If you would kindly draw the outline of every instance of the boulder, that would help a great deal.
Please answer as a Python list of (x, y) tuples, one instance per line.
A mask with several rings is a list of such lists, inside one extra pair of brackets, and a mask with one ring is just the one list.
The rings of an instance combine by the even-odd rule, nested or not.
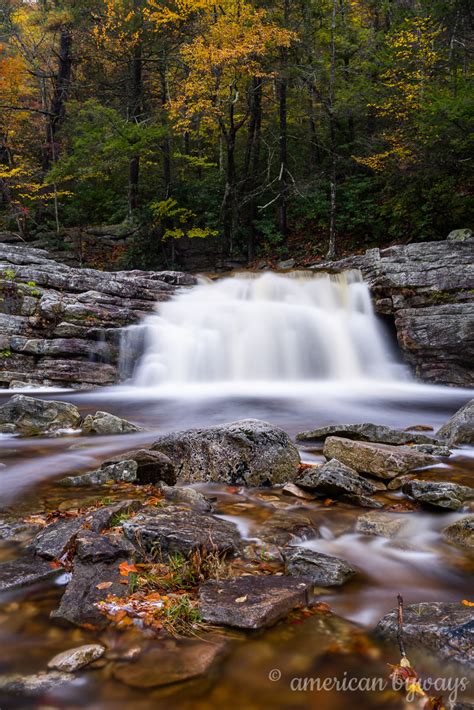
[(56, 577), (63, 572), (61, 569), (53, 569), (49, 563), (32, 556), (26, 556), (19, 559), (0, 563), (0, 593), (15, 591), (24, 587), (31, 586), (42, 583)]
[(84, 562), (94, 563), (103, 562), (111, 562), (117, 559), (134, 555), (136, 551), (135, 547), (127, 540), (120, 535), (111, 535), (99, 534), (90, 530), (83, 530), (77, 534), (75, 542), (75, 550), (78, 559)]
[(98, 659), (102, 657), (105, 652), (105, 647), (98, 644), (88, 644), (82, 646), (67, 650), (60, 653), (53, 657), (48, 663), (48, 668), (59, 671), (68, 673), (72, 673), (83, 668)]
[(387, 512), (369, 512), (359, 517), (356, 523), (355, 530), (361, 534), (378, 536), (390, 538), (395, 537), (401, 532), (408, 522), (407, 516), (402, 516)]
[(310, 604), (313, 585), (312, 580), (303, 577), (267, 576), (247, 575), (219, 581), (209, 580), (201, 585), (199, 592), (199, 610), (203, 620), (210, 623), (246, 629), (257, 629), (270, 626), (296, 608)]
[(82, 424), (82, 431), (86, 434), (110, 435), (132, 433), (145, 430), (143, 428), (107, 412), (99, 411), (92, 415), (88, 415), (84, 420)]
[[(108, 594), (122, 598), (129, 593), (128, 585), (125, 578), (120, 575), (119, 565), (121, 561), (126, 561), (126, 557), (112, 562), (101, 562), (93, 564), (75, 558), (73, 561), (72, 576), (61, 599), (59, 608), (51, 613), (51, 618), (77, 625), (91, 625), (97, 628), (105, 628), (108, 622), (105, 615), (100, 612), (100, 603), (106, 600)], [(110, 586), (99, 588), (105, 583), (111, 582)]]
[(142, 503), (138, 500), (124, 500), (117, 503), (99, 508), (85, 516), (85, 526), (92, 531), (99, 533), (106, 529), (114, 526), (131, 514), (137, 511), (142, 507)]
[(368, 474), (381, 479), (391, 479), (415, 469), (424, 467), (434, 463), (435, 459), (428, 455), (413, 451), (408, 447), (361, 442), (339, 437), (330, 436), (326, 439), (323, 450), (324, 456), (328, 459), (334, 458), (358, 472)]
[(178, 478), (182, 482), (189, 483), (205, 481), (219, 482), (234, 485), (260, 486), (284, 483), (296, 477), (300, 461), (298, 451), (286, 433), (277, 427), (261, 421), (249, 419), (206, 429), (196, 429), (163, 435), (151, 446), (153, 450), (160, 451), (170, 458), (175, 466)]
[[(410, 605), (404, 607), (403, 636), (405, 645), (408, 649), (412, 646), (418, 646), (433, 652), (442, 659), (470, 665), (474, 664), (474, 609), (460, 603), (423, 602)], [(380, 620), (376, 628), (377, 635), (385, 639), (396, 641), (398, 611), (394, 610)]]
[(469, 240), (473, 237), (473, 233), (471, 229), (467, 228), (457, 229), (451, 231), (447, 236), (447, 240), (451, 242), (464, 242)]
[(292, 542), (311, 539), (320, 536), (317, 528), (311, 517), (305, 511), (283, 510), (277, 510), (260, 526), (256, 532), (256, 536), (265, 543), (282, 546)]
[(104, 465), (99, 469), (87, 473), (74, 476), (69, 476), (59, 480), (57, 484), (68, 487), (85, 487), (103, 485), (109, 482), (133, 483), (137, 482), (137, 470), (138, 466), (136, 462), (132, 460), (126, 460), (114, 464)]
[(460, 409), (441, 427), (437, 433), (438, 438), (446, 440), (450, 446), (455, 446), (461, 444), (474, 444), (474, 400), (473, 398)]
[(165, 499), (178, 504), (188, 506), (197, 511), (206, 513), (212, 511), (212, 505), (204, 495), (192, 487), (172, 486), (160, 485), (159, 489)]
[(297, 480), (297, 484), (303, 488), (307, 488), (317, 493), (331, 497), (335, 497), (346, 494), (359, 496), (362, 495), (370, 495), (376, 492), (377, 487), (368, 480), (361, 476), (353, 469), (334, 458), (324, 465), (320, 467), (313, 467), (304, 470), (302, 474)]
[(125, 461), (133, 461), (137, 463), (136, 478), (137, 483), (142, 484), (156, 484), (162, 482), (170, 486), (174, 486), (176, 482), (176, 473), (174, 465), (166, 455), (158, 451), (147, 449), (138, 449), (125, 452), (104, 462), (101, 467), (102, 468), (111, 464), (116, 464)]
[(350, 439), (375, 443), (381, 443), (393, 445), (415, 444), (435, 444), (436, 440), (429, 436), (422, 434), (399, 430), (386, 426), (369, 423), (361, 423), (363, 424), (332, 425), (319, 428), (311, 431), (303, 432), (297, 435), (296, 439), (301, 441), (322, 440), (330, 436), (335, 436)]
[(469, 515), (446, 527), (442, 531), (443, 536), (449, 541), (457, 544), (465, 548), (472, 549), (474, 548), (474, 515)]
[(432, 507), (453, 510), (458, 510), (463, 504), (467, 500), (474, 497), (474, 488), (463, 486), (450, 482), (428, 481), (415, 479), (405, 483), (402, 487), (402, 491), (410, 498), (422, 504)]
[(14, 395), (4, 404), (0, 406), (0, 432), (17, 433), (27, 436), (33, 436), (65, 429), (77, 429), (81, 421), (80, 411), (72, 404), (65, 402), (42, 400), (22, 395)]
[(131, 687), (143, 689), (160, 687), (196, 678), (210, 671), (216, 660), (221, 656), (225, 646), (225, 641), (221, 638), (215, 637), (211, 638), (207, 637), (203, 640), (187, 639), (161, 639), (159, 645), (150, 648), (133, 663), (121, 664), (116, 664), (113, 669), (113, 677)]
[(310, 549), (299, 547), (286, 547), (283, 551), (286, 573), (295, 576), (304, 576), (310, 578), (315, 585), (323, 587), (341, 586), (356, 574), (356, 570), (351, 567), (345, 560), (318, 552)]
[(240, 540), (236, 527), (231, 523), (203, 513), (174, 505), (170, 505), (148, 510), (138, 514), (130, 520), (125, 520), (122, 525), (126, 538), (157, 559), (167, 559), (170, 555), (179, 554), (186, 556), (190, 555), (193, 551), (204, 549), (224, 554), (230, 554), (236, 552), (239, 546)]
[(46, 559), (53, 560), (60, 560), (67, 552), (73, 548), (76, 536), (85, 521), (83, 517), (61, 519), (48, 525), (39, 532), (31, 543), (30, 548), (35, 554)]

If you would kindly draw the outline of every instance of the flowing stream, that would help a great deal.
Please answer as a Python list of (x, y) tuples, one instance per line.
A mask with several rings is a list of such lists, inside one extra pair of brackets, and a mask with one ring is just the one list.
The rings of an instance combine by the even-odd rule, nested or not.
[[(339, 275), (240, 275), (215, 281), (203, 280), (194, 288), (182, 291), (124, 334), (121, 366), (130, 379), (122, 385), (92, 392), (44, 391), (40, 396), (74, 402), (84, 414), (104, 409), (147, 427), (143, 434), (89, 438), (76, 433), (54, 438), (23, 439), (0, 435), (1, 460), (7, 467), (0, 471), (1, 498), (5, 516), (25, 516), (87, 504), (98, 498), (97, 492), (58, 488), (54, 481), (68, 474), (90, 470), (112, 454), (151, 444), (158, 433), (255, 417), (279, 425), (291, 435), (326, 424), (370, 421), (402, 428), (424, 425), (436, 429), (473, 395), (471, 391), (415, 383), (401, 362), (392, 335), (374, 314), (368, 290), (357, 271)], [(363, 536), (354, 531), (356, 519), (365, 511), (343, 504), (324, 506), (320, 501), (302, 502), (283, 495), (277, 490), (231, 490), (223, 486), (200, 486), (215, 497), (217, 513), (236, 523), (244, 537), (255, 538), (257, 526), (278, 510), (304, 510), (313, 517), (320, 536), (305, 545), (346, 559), (362, 572), (358, 580), (321, 597), (339, 614), (366, 629), (372, 628), (380, 617), (395, 606), (397, 593), (402, 592), (407, 603), (421, 601), (459, 601), (468, 597), (472, 562), (469, 556), (443, 541), (440, 530), (463, 514), (411, 513), (409, 526), (395, 539)], [(377, 645), (373, 658), (357, 652), (320, 657), (316, 651), (322, 643), (321, 631), (312, 617), (300, 626), (279, 627), (239, 642), (213, 679), (190, 686), (150, 692), (134, 690), (109, 678), (86, 673), (66, 695), (46, 699), (43, 706), (99, 710), (169, 708), (212, 708), (230, 705), (240, 708), (341, 708), (350, 703), (357, 707), (399, 707), (381, 700), (378, 695), (296, 694), (268, 681), (269, 668), (300, 668), (302, 676), (372, 668), (385, 673), (385, 662), (397, 662), (397, 650)], [(12, 597), (0, 609), (0, 670), (36, 673), (55, 652), (96, 638), (86, 630), (61, 629), (49, 623), (49, 613), (57, 604), (59, 587), (52, 585)], [(472, 479), (474, 451), (464, 446), (421, 475), (467, 483)], [(321, 445), (301, 445), (302, 461), (322, 461)], [(380, 494), (380, 501), (402, 510), (402, 497), (396, 490)], [(0, 542), (0, 560), (12, 559), (18, 555), (18, 546)], [(441, 673), (442, 668), (420, 654), (418, 658), (424, 672)], [(111, 643), (127, 645), (127, 635), (118, 636)], [(12, 393), (1, 392), (0, 403)]]

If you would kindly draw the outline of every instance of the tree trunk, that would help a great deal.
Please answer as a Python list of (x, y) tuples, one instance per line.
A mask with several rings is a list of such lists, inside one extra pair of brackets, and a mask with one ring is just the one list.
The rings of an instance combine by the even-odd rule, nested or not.
[[(279, 184), (278, 215), (278, 226), (280, 231), (283, 236), (285, 248), (287, 246), (288, 229), (287, 222), (287, 203), (288, 181), (288, 168), (287, 161), (288, 157), (287, 148), (287, 80), (286, 73), (288, 61), (287, 50), (282, 48), (280, 55), (281, 57), (281, 68), (278, 83), (279, 117), (279, 155), (280, 161)], [(289, 20), (289, 0), (284, 0), (284, 7), (283, 11), (285, 28)]]
[(330, 141), (330, 213), (329, 240), (328, 251), (325, 258), (329, 260), (336, 258), (336, 227), (337, 205), (337, 184), (336, 163), (337, 159), (336, 150), (335, 121), (334, 109), (335, 93), (335, 71), (336, 57), (335, 38), (336, 28), (337, 6), (338, 0), (333, 0), (332, 18), (331, 25), (331, 50), (330, 73), (329, 96), (328, 106)]
[(49, 114), (46, 127), (46, 144), (43, 153), (43, 169), (46, 173), (51, 166), (57, 159), (59, 152), (59, 147), (57, 144), (57, 133), (64, 119), (66, 103), (71, 81), (72, 65), (72, 36), (70, 27), (62, 27), (60, 35), (59, 51), (57, 55), (58, 64), (57, 71), (54, 78), (54, 84), (53, 93), (49, 109)]
[(225, 192), (222, 206), (224, 230), (224, 256), (232, 256), (237, 224), (237, 186), (235, 156), (235, 130), (230, 130), (226, 136), (226, 156), (227, 160), (226, 171), (226, 181)]
[(162, 122), (166, 130), (166, 134), (162, 145), (163, 159), (163, 174), (165, 189), (165, 198), (167, 199), (171, 192), (171, 149), (167, 111), (166, 107), (168, 99), (168, 90), (167, 69), (164, 63), (160, 67), (161, 102), (162, 114)]
[(261, 131), (262, 78), (258, 77), (254, 77), (252, 81), (251, 114), (248, 129), (247, 140), (244, 163), (244, 170), (246, 193), (250, 195), (248, 213), (248, 242), (247, 249), (249, 262), (255, 258), (256, 248), (256, 230), (255, 221), (257, 217), (257, 213), (256, 192), (258, 188), (258, 176), (260, 157)]
[[(142, 98), (142, 50), (140, 42), (137, 42), (133, 50), (131, 65), (131, 83), (129, 113), (130, 120), (134, 122), (138, 122), (141, 112)], [(130, 160), (129, 167), (129, 183), (128, 206), (129, 217), (138, 208), (139, 202), (140, 155), (133, 155)]]

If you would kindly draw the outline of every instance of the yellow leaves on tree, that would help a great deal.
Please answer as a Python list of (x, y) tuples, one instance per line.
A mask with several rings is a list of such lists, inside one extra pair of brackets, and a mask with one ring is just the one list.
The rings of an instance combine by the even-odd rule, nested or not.
[(179, 88), (180, 92), (171, 103), (171, 115), (180, 129), (189, 130), (197, 121), (199, 128), (210, 130), (218, 124), (223, 128), (231, 106), (234, 120), (244, 117), (248, 107), (246, 87), (251, 78), (257, 76), (271, 76), (272, 72), (265, 61), (273, 51), (283, 47), (288, 47), (295, 38), (294, 33), (280, 27), (270, 21), (265, 11), (256, 9), (246, 2), (224, 2), (205, 17), (206, 26), (199, 36), (182, 48), (181, 55), (187, 67), (187, 75)]

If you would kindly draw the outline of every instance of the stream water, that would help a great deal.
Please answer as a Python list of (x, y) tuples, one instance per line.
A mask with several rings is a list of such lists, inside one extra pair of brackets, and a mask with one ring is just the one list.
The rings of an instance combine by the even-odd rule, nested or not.
[[(374, 316), (368, 290), (356, 271), (342, 276), (313, 277), (264, 275), (253, 279), (243, 275), (214, 282), (205, 281), (160, 306), (159, 311), (128, 331), (123, 342), (122, 365), (130, 380), (121, 386), (88, 392), (45, 391), (38, 396), (74, 402), (84, 414), (103, 409), (145, 426), (147, 432), (130, 435), (89, 438), (73, 432), (59, 437), (26, 439), (0, 435), (1, 460), (6, 466), (0, 474), (1, 498), (5, 516), (26, 516), (87, 505), (102, 496), (96, 491), (62, 489), (54, 482), (65, 475), (90, 470), (112, 454), (151, 444), (158, 433), (257, 417), (280, 426), (291, 435), (330, 423), (374, 422), (402, 428), (424, 425), (436, 429), (472, 396), (472, 392), (416, 383), (399, 361), (392, 336)], [(405, 707), (399, 695), (388, 692), (293, 692), (289, 680), (295, 676), (388, 676), (386, 663), (396, 663), (398, 651), (364, 636), (383, 614), (395, 607), (397, 593), (403, 594), (406, 603), (425, 601), (460, 601), (469, 597), (473, 558), (442, 540), (441, 529), (463, 513), (439, 514), (408, 510), (396, 490), (376, 496), (393, 510), (405, 511), (411, 522), (402, 535), (393, 539), (360, 535), (354, 531), (356, 518), (365, 511), (345, 504), (324, 505), (321, 501), (299, 501), (276, 490), (248, 490), (201, 486), (216, 499), (216, 512), (237, 525), (243, 537), (254, 538), (257, 525), (278, 510), (303, 510), (313, 518), (321, 536), (305, 543), (308, 547), (345, 558), (362, 572), (356, 581), (321, 597), (338, 615), (356, 624), (361, 636), (348, 635), (344, 625), (323, 626), (316, 616), (280, 625), (269, 631), (245, 637), (235, 633), (233, 648), (210, 677), (163, 689), (140, 691), (118, 682), (102, 669), (80, 674), (72, 687), (49, 694), (30, 705), (0, 700), (0, 707), (89, 708), (93, 710), (184, 707), (292, 708)], [(0, 608), (0, 671), (26, 673), (44, 670), (48, 659), (59, 651), (97, 638), (92, 631), (62, 628), (50, 622), (49, 613), (57, 604), (60, 588), (55, 583), (9, 597)], [(456, 448), (451, 457), (422, 472), (423, 477), (467, 483), (472, 480), (474, 449)], [(413, 651), (419, 672), (430, 675), (459, 675), (460, 670)], [(108, 644), (122, 648), (138, 644), (135, 634), (107, 632)], [(322, 461), (321, 446), (305, 445), (300, 447), (303, 462)], [(15, 559), (20, 546), (0, 542), (0, 560)], [(280, 682), (269, 680), (269, 671), (276, 668), (283, 672)], [(0, 404), (12, 393), (1, 392)]]

